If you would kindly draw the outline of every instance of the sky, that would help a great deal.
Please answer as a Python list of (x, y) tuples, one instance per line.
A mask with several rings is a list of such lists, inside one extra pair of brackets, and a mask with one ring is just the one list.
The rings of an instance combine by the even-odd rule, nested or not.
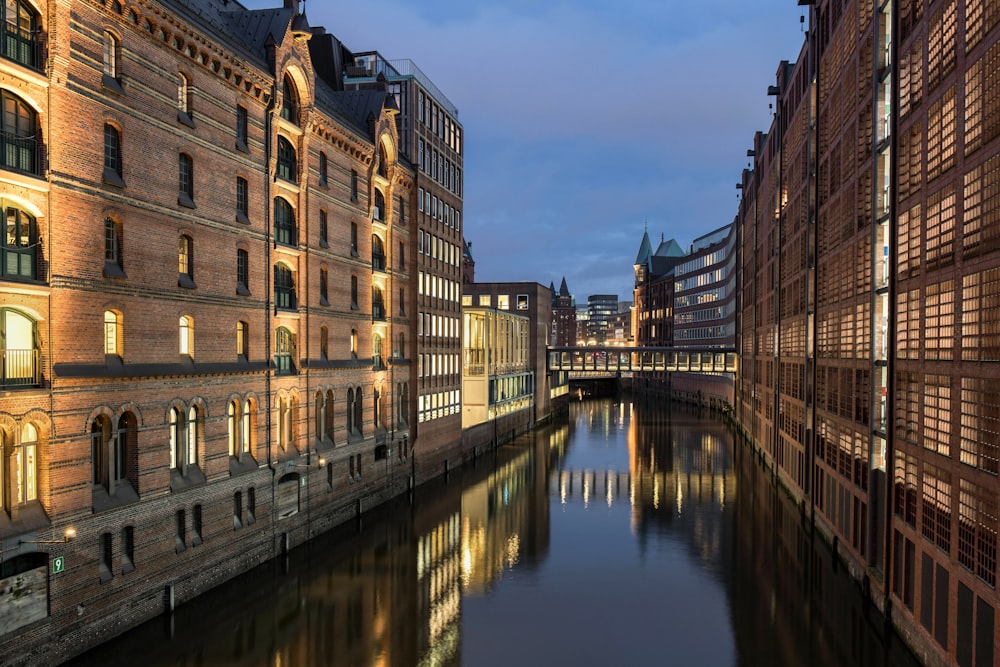
[[(323, 26), (354, 52), (376, 50), (389, 60), (410, 58), (458, 108), (465, 139), (463, 225), (476, 265), (476, 282), (526, 281), (559, 287), (563, 277), (579, 305), (591, 294), (618, 294), (623, 301), (632, 299), (633, 265), (645, 228), (655, 249), (661, 238), (675, 239), (685, 250), (695, 238), (730, 223), (738, 211), (737, 184), (755, 133), (771, 125), (767, 86), (773, 85), (780, 60), (795, 61), (803, 43), (802, 8), (793, 0), (561, 0), (381, 0), (377, 3), (310, 0), (304, 5), (310, 26)], [(242, 0), (251, 9), (280, 6), (282, 0)]]

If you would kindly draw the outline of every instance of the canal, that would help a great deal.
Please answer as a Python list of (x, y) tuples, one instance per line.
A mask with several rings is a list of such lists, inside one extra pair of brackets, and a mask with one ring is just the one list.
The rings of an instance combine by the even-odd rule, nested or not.
[(898, 639), (879, 635), (880, 617), (821, 541), (812, 539), (795, 505), (773, 486), (769, 472), (740, 446), (719, 422), (685, 407), (635, 401), (574, 401), (567, 416), (414, 491), (414, 496), (371, 511), (357, 524), (342, 527), (70, 662), (74, 666), (209, 666), (300, 667), (316, 665), (630, 665), (907, 666), (917, 664)]

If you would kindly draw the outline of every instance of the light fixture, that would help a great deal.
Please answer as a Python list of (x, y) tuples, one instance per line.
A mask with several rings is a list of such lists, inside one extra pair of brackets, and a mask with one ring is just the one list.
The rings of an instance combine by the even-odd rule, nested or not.
[(56, 544), (67, 543), (76, 537), (76, 530), (72, 527), (68, 527), (64, 533), (64, 538), (61, 540), (18, 540), (18, 546), (25, 544)]
[(749, 157), (754, 157), (755, 155), (755, 151), (752, 149), (748, 149), (746, 152), (746, 156)]

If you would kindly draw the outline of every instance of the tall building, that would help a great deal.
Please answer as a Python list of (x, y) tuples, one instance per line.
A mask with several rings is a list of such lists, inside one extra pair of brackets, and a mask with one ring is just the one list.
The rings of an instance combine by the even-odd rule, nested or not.
[(997, 529), (1000, 312), (996, 307), (1000, 270), (1000, 187), (1000, 88), (994, 75), (1000, 58), (1000, 4), (981, 0), (912, 0), (880, 3), (818, 0), (810, 4), (808, 35), (796, 63), (781, 63), (769, 92), (776, 101), (771, 129), (753, 138), (753, 169), (743, 172), (739, 219), (741, 244), (738, 417), (747, 434), (810, 517), (925, 663), (992, 666), (998, 658)]
[(646, 230), (645, 229), (634, 264), (633, 316), (631, 322), (633, 341), (640, 346), (673, 346), (673, 322), (674, 268), (687, 255), (675, 240), (662, 240), (654, 253)]
[(598, 294), (588, 296), (587, 308), (588, 316), (588, 323), (587, 328), (588, 338), (599, 344), (603, 344), (607, 336), (608, 320), (618, 312), (618, 296), (613, 294)]
[(730, 224), (693, 240), (689, 254), (674, 266), (673, 321), (673, 343), (675, 347), (713, 347), (733, 349), (735, 342), (736, 304), (736, 237), (738, 229), (735, 224)]
[[(458, 394), (461, 132), (446, 98), (411, 70), (406, 83), (376, 77), (367, 87), (344, 87), (345, 69), (360, 61), (332, 35), (310, 26), (295, 0), (273, 9), (250, 11), (234, 0), (178, 0), (168, 3), (77, 2), (41, 4), (12, 0), (5, 5), (4, 46), (0, 51), (2, 208), (9, 232), (0, 239), (0, 327), (4, 342), (0, 380), (0, 654), (18, 664), (53, 663), (124, 627), (140, 622), (286, 550), (409, 486), (408, 481), (444, 466), (445, 448), (423, 447), (417, 466), (411, 452), (417, 419), (442, 422), (459, 437)], [(438, 157), (422, 164), (413, 160), (422, 140)], [(427, 350), (423, 366), (414, 363), (417, 346)]]
[(345, 89), (363, 89), (385, 83), (395, 96), (400, 110), (397, 120), (402, 155), (413, 165), (415, 173), (414, 185), (407, 208), (417, 223), (410, 256), (416, 279), (412, 284), (413, 294), (400, 293), (399, 297), (412, 304), (410, 312), (417, 326), (416, 421), (413, 425), (413, 447), (415, 453), (428, 453), (429, 457), (415, 457), (418, 468), (426, 461), (436, 466), (441, 458), (461, 459), (461, 296), (464, 265), (471, 260), (462, 236), (464, 134), (458, 119), (458, 109), (418, 66), (410, 60), (388, 60), (375, 51), (354, 53), (346, 68)]
[(550, 283), (550, 290), (552, 294), (552, 329), (549, 343), (554, 346), (571, 346), (576, 345), (577, 339), (576, 307), (574, 298), (568, 289), (565, 277), (563, 277), (558, 291)]

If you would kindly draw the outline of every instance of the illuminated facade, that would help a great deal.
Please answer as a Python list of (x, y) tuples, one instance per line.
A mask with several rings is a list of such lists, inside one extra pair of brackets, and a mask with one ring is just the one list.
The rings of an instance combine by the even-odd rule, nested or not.
[(463, 427), (466, 428), (494, 420), (503, 415), (531, 409), (534, 404), (535, 375), (529, 360), (529, 320), (527, 316), (490, 308), (464, 307), (463, 312)]
[(843, 558), (921, 658), (930, 664), (990, 665), (998, 658), (997, 596), (997, 434), (1000, 311), (996, 308), (1000, 247), (996, 211), (1000, 205), (1000, 87), (994, 81), (1000, 54), (1000, 4), (981, 0), (912, 0), (884, 2), (817, 0), (811, 4), (808, 36), (796, 64), (781, 63), (774, 86), (775, 114), (770, 131), (753, 139), (754, 168), (742, 174), (740, 374), (736, 410), (743, 428)]
[(416, 222), (416, 230), (405, 250), (414, 279), (409, 291), (391, 295), (406, 303), (409, 320), (416, 324), (416, 421), (411, 426), (412, 444), (419, 476), (436, 473), (442, 460), (461, 461), (461, 292), (466, 251), (462, 235), (464, 135), (456, 107), (417, 65), (408, 59), (389, 61), (375, 51), (355, 54), (346, 67), (345, 88), (365, 89), (385, 81), (397, 99), (400, 112), (397, 119), (401, 153), (415, 169), (414, 186), (405, 205), (407, 215)]
[[(0, 580), (0, 655), (28, 664), (54, 662), (123, 627), (143, 621), (296, 545), (405, 488), (413, 471), (406, 444), (417, 415), (414, 307), (417, 292), (415, 174), (402, 152), (398, 95), (384, 82), (365, 90), (343, 90), (343, 45), (320, 28), (310, 28), (294, 0), (273, 9), (251, 11), (230, 0), (40, 3), (6, 2), (0, 80), (4, 108), (0, 176), (5, 222), (0, 282), (3, 373), (0, 377)], [(16, 588), (23, 605), (3, 597)]]

